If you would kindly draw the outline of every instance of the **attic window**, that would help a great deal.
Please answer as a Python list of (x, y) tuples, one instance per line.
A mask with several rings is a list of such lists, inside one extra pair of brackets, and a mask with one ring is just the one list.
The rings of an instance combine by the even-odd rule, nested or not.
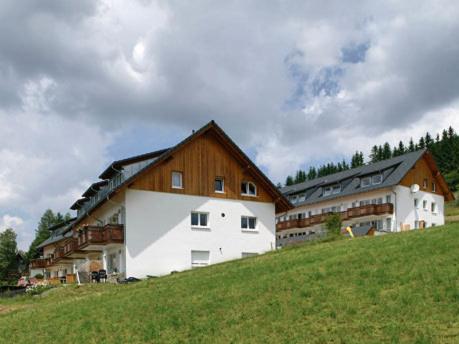
[(383, 179), (382, 174), (378, 174), (373, 176), (372, 177), (372, 184), (375, 185), (381, 184)]
[(256, 196), (257, 192), (256, 189), (256, 185), (252, 182), (242, 182), (241, 185), (241, 194), (243, 195)]
[(361, 181), (361, 187), (367, 187), (371, 185), (371, 177), (364, 177), (366, 178), (362, 178)]
[(324, 197), (327, 196), (334, 194), (337, 194), (341, 192), (341, 186), (340, 184), (336, 184), (336, 185), (325, 187), (323, 190), (323, 195)]

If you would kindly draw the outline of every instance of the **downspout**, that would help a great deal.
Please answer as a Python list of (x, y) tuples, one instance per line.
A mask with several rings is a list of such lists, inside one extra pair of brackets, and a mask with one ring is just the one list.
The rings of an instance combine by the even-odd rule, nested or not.
[[(395, 196), (394, 199), (394, 212), (395, 222), (395, 226), (394, 230), (395, 232), (398, 224), (397, 213), (397, 192), (395, 190), (395, 186), (392, 192), (393, 192)], [(401, 227), (400, 230), (401, 232)]]

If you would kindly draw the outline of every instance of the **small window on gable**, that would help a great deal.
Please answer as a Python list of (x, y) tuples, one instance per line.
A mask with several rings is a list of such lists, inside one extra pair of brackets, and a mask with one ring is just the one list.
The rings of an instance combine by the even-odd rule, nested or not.
[(256, 189), (256, 185), (252, 182), (242, 182), (241, 185), (241, 194), (243, 195), (256, 196), (257, 192)]
[(361, 181), (361, 187), (367, 187), (371, 185), (371, 177), (364, 177), (366, 178), (362, 178)]
[(428, 185), (428, 180), (426, 177), (423, 181), (423, 188), (426, 189), (427, 189)]
[(224, 178), (220, 177), (216, 177), (214, 183), (214, 188), (216, 193), (224, 193)]
[(172, 174), (172, 188), (181, 189), (183, 188), (183, 176), (182, 172), (177, 171), (173, 171)]

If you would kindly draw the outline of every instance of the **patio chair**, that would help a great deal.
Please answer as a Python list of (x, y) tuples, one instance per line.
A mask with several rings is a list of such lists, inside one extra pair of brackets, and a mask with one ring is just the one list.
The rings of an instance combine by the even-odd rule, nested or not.
[(100, 269), (98, 275), (99, 273), (99, 280), (102, 281), (103, 279), (104, 284), (107, 280), (107, 273), (105, 269)]
[(99, 283), (100, 279), (99, 272), (95, 271), (92, 271), (91, 274), (91, 282), (94, 283)]

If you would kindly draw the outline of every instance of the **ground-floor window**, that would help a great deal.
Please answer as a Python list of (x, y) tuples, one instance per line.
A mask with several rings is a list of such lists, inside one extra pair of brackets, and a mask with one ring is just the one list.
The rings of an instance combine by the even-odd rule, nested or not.
[(191, 253), (191, 262), (192, 268), (196, 267), (200, 267), (209, 265), (210, 257), (210, 251), (206, 251), (192, 250)]
[(391, 218), (387, 218), (386, 221), (386, 228), (387, 230), (391, 230), (392, 228), (392, 220)]
[(118, 272), (118, 258), (116, 253), (112, 253), (107, 255), (107, 272), (110, 273), (114, 273)]

